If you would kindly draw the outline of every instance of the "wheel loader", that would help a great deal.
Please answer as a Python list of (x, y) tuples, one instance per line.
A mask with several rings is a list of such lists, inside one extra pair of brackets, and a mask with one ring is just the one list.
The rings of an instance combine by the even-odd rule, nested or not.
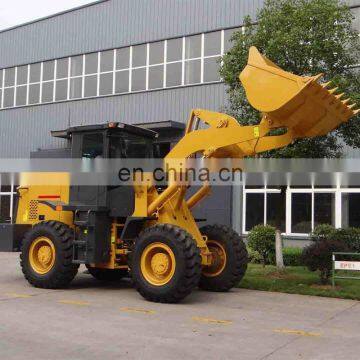
[[(53, 174), (55, 183), (44, 186), (34, 185), (23, 180), (18, 189), (19, 198), (17, 209), (16, 223), (11, 234), (14, 243), (21, 243), (20, 263), (25, 277), (34, 287), (55, 289), (66, 287), (75, 278), (80, 264), (84, 264), (91, 275), (100, 280), (116, 280), (130, 274), (135, 287), (145, 299), (156, 302), (174, 303), (182, 300), (196, 288), (212, 291), (227, 291), (239, 283), (245, 274), (248, 258), (246, 247), (240, 236), (231, 229), (221, 225), (209, 225), (200, 228), (192, 213), (194, 206), (211, 193), (210, 185), (206, 183), (191, 197), (187, 196), (189, 186), (170, 178), (167, 186), (160, 189), (153, 184), (146, 182), (132, 186), (73, 186), (59, 180), (67, 174)], [(336, 96), (336, 89), (328, 89), (330, 83), (320, 84), (320, 76), (304, 77), (285, 72), (252, 47), (250, 50), (248, 64), (239, 76), (250, 104), (262, 114), (262, 121), (256, 126), (241, 126), (238, 121), (229, 115), (198, 109), (192, 110), (184, 135), (165, 157), (164, 162), (178, 167), (178, 173), (183, 172), (178, 163), (197, 154), (204, 158), (242, 158), (288, 145), (296, 139), (325, 135), (359, 112), (346, 99), (342, 100), (342, 94)], [(109, 124), (73, 127), (64, 131), (71, 140), (71, 158), (151, 158), (155, 132), (131, 125), (112, 123)], [(271, 135), (274, 129), (285, 129), (281, 135)]]

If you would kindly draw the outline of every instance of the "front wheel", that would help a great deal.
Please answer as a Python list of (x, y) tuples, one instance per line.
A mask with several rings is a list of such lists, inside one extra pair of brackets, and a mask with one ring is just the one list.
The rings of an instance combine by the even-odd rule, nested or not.
[(203, 267), (199, 287), (204, 290), (215, 291), (227, 291), (239, 283), (245, 274), (247, 268), (248, 256), (246, 247), (240, 236), (229, 227), (218, 225), (209, 225), (200, 229), (201, 233), (208, 237), (207, 244), (209, 250), (212, 254), (212, 265)]
[(132, 277), (135, 287), (144, 298), (153, 302), (174, 303), (178, 302), (186, 297), (198, 284), (201, 272), (201, 259), (200, 252), (195, 241), (189, 233), (179, 227), (168, 224), (160, 224), (148, 228), (143, 231), (135, 241), (134, 249), (132, 259)]
[(65, 224), (55, 221), (46, 221), (37, 224), (30, 230), (25, 235), (22, 245), (22, 251), (20, 257), (20, 263), (24, 276), (33, 286), (43, 288), (54, 289), (66, 287), (73, 279), (77, 273), (79, 265), (72, 264), (73, 240), (73, 230)]

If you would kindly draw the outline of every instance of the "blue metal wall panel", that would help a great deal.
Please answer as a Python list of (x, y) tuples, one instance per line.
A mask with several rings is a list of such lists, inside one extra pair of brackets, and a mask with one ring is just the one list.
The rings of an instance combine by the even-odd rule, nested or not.
[(255, 16), (256, 11), (263, 5), (263, 0), (109, 0), (22, 26), (5, 31), (0, 32), (0, 68), (6, 67), (88, 52), (140, 43), (228, 27), (233, 27), (241, 25), (245, 15)]

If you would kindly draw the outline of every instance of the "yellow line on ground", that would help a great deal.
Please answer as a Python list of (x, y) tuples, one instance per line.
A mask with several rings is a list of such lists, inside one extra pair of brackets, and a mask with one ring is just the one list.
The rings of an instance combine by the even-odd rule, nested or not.
[(300, 330), (286, 329), (274, 329), (274, 332), (282, 333), (286, 334), (290, 334), (295, 335), (313, 337), (318, 337), (322, 335), (320, 333), (308, 332)]
[(151, 310), (135, 308), (125, 307), (119, 309), (122, 311), (125, 312), (139, 313), (146, 314), (152, 315), (150, 314), (155, 314), (155, 311)]
[(200, 317), (192, 317), (192, 320), (195, 321), (205, 323), (217, 324), (226, 325), (231, 325), (233, 322), (229, 320), (222, 320), (210, 318)]
[(17, 298), (30, 298), (34, 295), (25, 294), (13, 293), (6, 293), (5, 295), (10, 297)]
[(58, 302), (62, 304), (74, 305), (79, 306), (90, 306), (90, 303), (89, 302), (74, 300), (59, 300)]

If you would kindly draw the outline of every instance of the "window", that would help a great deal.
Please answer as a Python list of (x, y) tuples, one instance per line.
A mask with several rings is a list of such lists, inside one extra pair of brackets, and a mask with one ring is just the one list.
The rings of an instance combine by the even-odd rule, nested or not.
[(147, 55), (146, 56), (147, 51), (147, 47), (144, 43), (144, 45), (140, 45), (136, 46), (133, 47), (132, 60), (132, 67), (141, 67), (146, 65), (146, 61)]
[(0, 96), (2, 108), (8, 108), (92, 97), (126, 93), (221, 81), (219, 73), (219, 66), (224, 47), (224, 40), (235, 30), (224, 30), (137, 45), (62, 58), (4, 69), (0, 69)]
[(286, 194), (283, 190), (282, 192), (272, 193), (267, 193), (266, 196), (267, 203), (266, 214), (266, 223), (279, 229), (283, 234), (286, 230)]
[(10, 223), (13, 221), (14, 211), (14, 196), (16, 195), (15, 188), (17, 188), (13, 185), (6, 186), (2, 185), (4, 186), (0, 186), (0, 223)]
[(74, 99), (81, 98), (82, 96), (82, 85), (83, 79), (81, 78), (74, 78), (70, 80), (70, 99)]
[(18, 86), (16, 90), (16, 106), (22, 106), (26, 105), (27, 99), (27, 86)]
[(264, 224), (264, 194), (262, 193), (250, 193), (246, 195), (246, 205), (247, 203), (246, 212), (246, 231), (250, 231), (253, 227), (259, 224)]
[(17, 72), (17, 85), (22, 85), (27, 83), (28, 73), (28, 67), (27, 65), (25, 66), (18, 67)]
[(161, 64), (160, 66), (154, 66), (149, 68), (149, 89), (153, 89), (162, 88), (163, 86), (163, 82), (164, 68)]
[(41, 102), (44, 103), (52, 102), (53, 100), (54, 83), (52, 82), (47, 82), (42, 84), (42, 97)]
[(113, 71), (114, 65), (114, 51), (112, 50), (108, 51), (106, 51), (101, 53), (101, 57), (100, 70), (102, 72), (108, 72)]
[(221, 31), (217, 31), (219, 32), (214, 32), (205, 34), (204, 53), (204, 57), (208, 56), (217, 55), (221, 54)]
[(150, 44), (149, 57), (149, 64), (151, 65), (156, 64), (160, 64), (164, 62), (164, 42), (155, 42), (157, 43), (152, 43)]
[(85, 74), (94, 74), (98, 72), (98, 53), (93, 53), (85, 56)]
[(97, 95), (97, 77), (96, 75), (94, 76), (86, 76), (84, 80), (84, 97), (92, 97)]
[(14, 86), (15, 84), (15, 68), (8, 68), (10, 69), (5, 69), (5, 85), (3, 86), (7, 87)]
[(314, 193), (314, 227), (320, 224), (327, 224), (335, 226), (335, 213), (334, 209), (335, 203), (335, 194), (331, 193)]
[(346, 228), (347, 227), (360, 227), (360, 193), (342, 193), (342, 209), (341, 218), (342, 222), (341, 226)]
[(131, 90), (134, 91), (138, 91), (145, 90), (146, 88), (146, 70), (145, 68), (141, 68), (139, 69), (134, 69), (132, 72), (132, 85)]
[(236, 28), (234, 29), (229, 29), (224, 31), (224, 51), (225, 53), (229, 51), (232, 47), (233, 46), (233, 42), (231, 40), (234, 33), (241, 30), (240, 28)]
[(219, 67), (220, 57), (211, 57), (213, 58), (208, 58), (204, 59), (204, 82), (207, 82), (220, 81)]
[(56, 95), (55, 99), (56, 101), (60, 101), (67, 100), (68, 79), (64, 80), (58, 80), (56, 83)]
[(353, 28), (358, 31), (360, 32), (360, 7), (356, 7), (351, 10), (352, 13), (355, 18), (353, 22)]
[(97, 134), (84, 134), (83, 136), (82, 153), (82, 158), (87, 158), (91, 159), (104, 157), (103, 156), (103, 134), (99, 133), (95, 133)]
[(67, 78), (68, 76), (68, 65), (69, 67), (68, 61), (69, 63), (68, 58), (64, 58), (57, 61), (57, 65), (56, 78), (59, 79)]
[(115, 90), (115, 91), (117, 94), (129, 92), (129, 71), (122, 71), (116, 73)]
[(128, 47), (126, 48), (124, 48), (116, 50), (116, 69), (118, 70), (125, 69), (129, 68), (130, 60), (130, 48)]
[(180, 86), (182, 83), (182, 63), (172, 63), (166, 65), (166, 86), (169, 87), (176, 86)]
[(192, 61), (187, 61), (185, 65), (185, 84), (193, 84), (200, 83), (201, 81), (201, 60), (190, 60)]
[(43, 76), (42, 80), (45, 81), (52, 80), (54, 79), (55, 69), (55, 63), (54, 61), (50, 61), (48, 62), (44, 62), (43, 65)]
[(183, 46), (183, 41), (182, 37), (177, 39), (172, 39), (167, 41), (167, 62), (171, 62), (178, 61), (182, 60)]
[(194, 35), (196, 36), (191, 36), (186, 38), (185, 45), (185, 58), (188, 59), (197, 58), (201, 57), (201, 42), (202, 36), (200, 35)]
[(311, 222), (312, 204), (312, 195), (309, 193), (292, 193), (292, 216), (291, 220), (292, 228), (292, 233), (307, 233), (311, 232), (312, 228)]
[(105, 95), (112, 94), (113, 92), (113, 73), (107, 73), (105, 74), (101, 74), (100, 77), (100, 82), (99, 95)]

